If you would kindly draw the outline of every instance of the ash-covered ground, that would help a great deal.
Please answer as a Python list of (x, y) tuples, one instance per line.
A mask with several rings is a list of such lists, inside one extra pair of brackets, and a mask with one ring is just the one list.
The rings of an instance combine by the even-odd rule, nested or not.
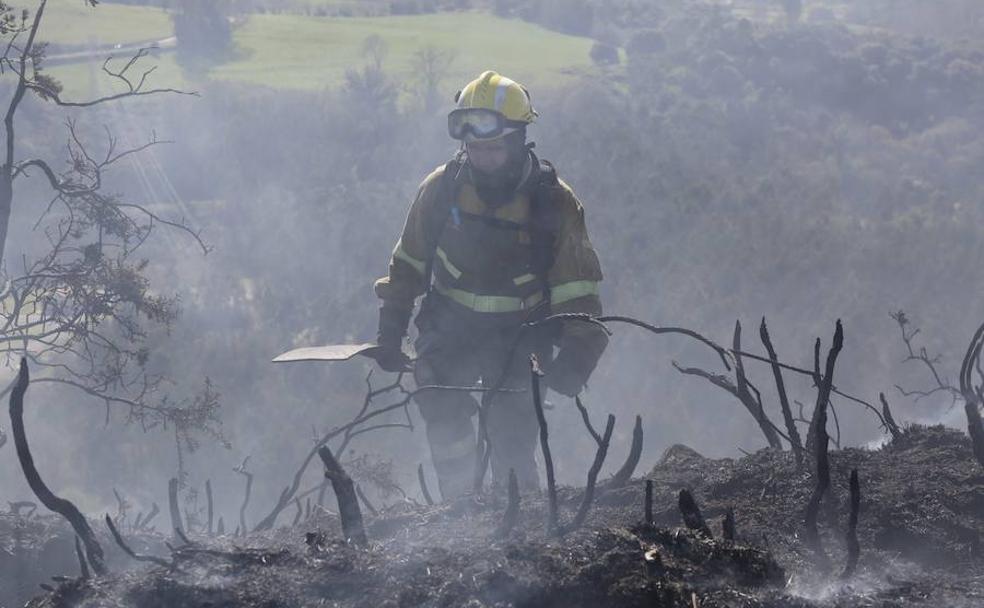
[[(803, 514), (815, 481), (808, 468), (797, 468), (792, 453), (764, 450), (738, 460), (710, 460), (683, 446), (672, 446), (645, 477), (654, 481), (653, 523), (643, 523), (644, 481), (639, 477), (621, 489), (602, 490), (584, 526), (561, 537), (546, 534), (546, 502), (543, 496), (523, 495), (518, 525), (505, 537), (496, 534), (506, 506), (506, 495), (488, 494), (430, 507), (404, 503), (388, 506), (376, 516), (364, 513), (370, 547), (361, 549), (341, 541), (339, 521), (331, 512), (315, 510), (309, 518), (266, 534), (193, 538), (169, 551), (162, 535), (145, 533), (128, 537), (137, 552), (154, 553), (171, 562), (169, 567), (136, 563), (125, 556), (104, 531), (100, 534), (113, 574), (82, 580), (67, 529), (52, 516), (0, 518), (0, 585), (35, 584), (42, 568), (61, 567), (68, 578), (46, 581), (53, 588), (29, 602), (31, 608), (102, 606), (167, 607), (255, 607), (336, 606), (342, 607), (481, 606), (661, 606), (682, 608), (984, 606), (984, 569), (979, 538), (984, 526), (984, 471), (975, 461), (966, 435), (950, 429), (913, 427), (879, 450), (846, 449), (830, 452), (832, 485), (820, 509), (820, 538), (831, 565), (825, 570), (802, 540)], [(856, 574), (842, 579), (846, 553), (845, 533), (849, 511), (847, 481), (851, 468), (859, 471), (862, 501), (858, 531), (862, 553)], [(692, 490), (716, 538), (710, 540), (682, 526), (677, 493), (685, 488)], [(583, 489), (560, 488), (561, 519), (569, 522), (580, 502)], [(729, 507), (736, 516), (737, 541), (722, 540), (721, 521)], [(13, 556), (16, 531), (19, 555)]]

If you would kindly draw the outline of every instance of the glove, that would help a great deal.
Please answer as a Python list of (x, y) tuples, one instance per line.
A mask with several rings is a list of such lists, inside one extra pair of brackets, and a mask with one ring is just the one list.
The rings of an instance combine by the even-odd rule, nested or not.
[(364, 353), (376, 360), (381, 369), (385, 371), (395, 373), (412, 371), (412, 363), (410, 357), (406, 354), (398, 347), (380, 345), (371, 351)]
[(571, 397), (577, 396), (583, 389), (593, 369), (587, 369), (582, 360), (570, 349), (562, 349), (549, 367), (545, 375), (547, 386), (558, 393)]
[(384, 301), (379, 313), (379, 327), (377, 337), (377, 347), (370, 353), (366, 353), (374, 358), (384, 371), (396, 373), (408, 371), (412, 368), (410, 358), (402, 350), (402, 343), (412, 310), (389, 303)]

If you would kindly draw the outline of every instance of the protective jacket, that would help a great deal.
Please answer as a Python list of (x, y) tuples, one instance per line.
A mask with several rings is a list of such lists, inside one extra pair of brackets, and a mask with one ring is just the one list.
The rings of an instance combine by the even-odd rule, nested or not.
[[(512, 199), (495, 207), (484, 202), (471, 182), (469, 166), (459, 158), (432, 172), (421, 184), (390, 262), (389, 275), (376, 281), (375, 292), (384, 301), (380, 319), (380, 335), (403, 336), (416, 298), (426, 293), (428, 298), (444, 298), (443, 306), (471, 319), (478, 326), (508, 328), (548, 314), (572, 312), (600, 315), (599, 283), (603, 277), (599, 261), (588, 237), (583, 208), (569, 186), (557, 177), (550, 163), (541, 162), (531, 153), (527, 171)], [(593, 324), (565, 323), (556, 340), (565, 365), (586, 381), (607, 343), (607, 335)]]

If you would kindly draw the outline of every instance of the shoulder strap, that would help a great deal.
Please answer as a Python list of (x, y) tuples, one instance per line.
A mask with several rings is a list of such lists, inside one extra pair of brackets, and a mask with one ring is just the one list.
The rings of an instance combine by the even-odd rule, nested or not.
[(452, 159), (447, 162), (437, 187), (436, 204), (428, 225), (428, 238), (424, 277), (427, 293), (431, 290), (432, 282), (433, 262), (435, 257), (438, 244), (443, 233), (455, 199), (457, 195), (457, 178), (462, 166), (460, 154), (456, 154)]
[(555, 168), (549, 161), (539, 159), (531, 152), (532, 160), (538, 164), (537, 180), (531, 194), (531, 249), (532, 257), (531, 264), (534, 272), (540, 280), (543, 287), (544, 302), (549, 302), (550, 290), (547, 280), (547, 276), (555, 260), (554, 250), (560, 222), (560, 216), (555, 197), (559, 184)]
[[(554, 247), (559, 230), (560, 218), (554, 196), (559, 186), (556, 170), (550, 162), (539, 158), (530, 151), (531, 158), (537, 173), (535, 177), (536, 182), (531, 190), (531, 264), (534, 274), (539, 278), (543, 288), (544, 303), (548, 304), (550, 292), (547, 276), (554, 262)], [(438, 187), (436, 203), (429, 227), (428, 248), (424, 276), (428, 293), (431, 289), (433, 265), (437, 247), (446, 225), (457, 194), (457, 177), (463, 165), (459, 154), (446, 163)]]

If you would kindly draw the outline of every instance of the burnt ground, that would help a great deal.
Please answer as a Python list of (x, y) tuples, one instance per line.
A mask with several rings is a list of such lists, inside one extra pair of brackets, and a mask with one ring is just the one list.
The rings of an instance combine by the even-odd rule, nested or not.
[[(821, 539), (833, 566), (825, 572), (802, 542), (802, 515), (813, 485), (809, 472), (798, 470), (791, 453), (764, 450), (740, 459), (710, 460), (683, 446), (670, 447), (647, 477), (654, 481), (654, 523), (643, 524), (643, 480), (600, 494), (585, 526), (560, 538), (545, 535), (545, 502), (540, 496), (523, 496), (519, 524), (506, 538), (496, 537), (506, 498), (490, 494), (427, 508), (402, 502), (365, 519), (371, 547), (361, 550), (340, 540), (339, 522), (331, 513), (317, 512), (298, 525), (251, 537), (192, 538), (192, 543), (169, 552), (160, 536), (145, 535), (132, 539), (137, 551), (155, 551), (173, 561), (171, 567), (149, 566), (126, 560), (109, 539), (102, 539), (116, 573), (99, 579), (80, 580), (72, 552), (61, 558), (72, 578), (49, 583), (54, 589), (28, 603), (33, 608), (96, 606), (197, 607), (243, 606), (256, 607), (325, 606), (353, 607), (456, 606), (647, 606), (721, 608), (784, 607), (984, 607), (984, 566), (979, 538), (984, 529), (984, 472), (973, 458), (968, 438), (956, 431), (935, 427), (906, 429), (902, 437), (877, 450), (849, 449), (831, 452), (832, 485), (820, 512)], [(851, 468), (859, 470), (863, 498), (859, 529), (861, 556), (857, 574), (842, 580), (848, 507), (847, 479)], [(717, 540), (683, 529), (676, 496), (682, 487), (692, 490)], [(581, 498), (582, 489), (560, 488), (562, 517), (570, 520)], [(721, 540), (720, 520), (729, 507), (735, 511), (738, 538), (735, 542)], [(9, 573), (10, 557), (0, 552), (0, 581)], [(9, 530), (0, 529), (0, 541), (9, 554)]]

